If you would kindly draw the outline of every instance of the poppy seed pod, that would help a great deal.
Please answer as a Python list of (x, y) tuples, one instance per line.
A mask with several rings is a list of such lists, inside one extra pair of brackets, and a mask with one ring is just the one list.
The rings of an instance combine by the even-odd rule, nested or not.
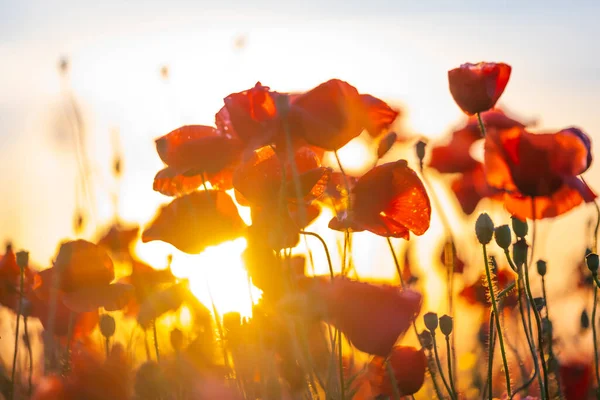
[(430, 349), (432, 348), (433, 344), (431, 333), (427, 330), (423, 330), (419, 335), (419, 340), (423, 348)]
[(495, 227), (494, 236), (495, 240), (499, 247), (507, 251), (512, 241), (511, 232), (509, 225), (502, 225), (496, 228)]
[(513, 231), (518, 238), (523, 238), (527, 235), (528, 231), (528, 225), (526, 221), (523, 221), (518, 218), (514, 216), (511, 216), (512, 227)]
[(486, 213), (482, 213), (478, 218), (475, 225), (475, 230), (478, 241), (483, 245), (487, 245), (492, 239), (494, 234), (494, 224), (490, 216)]
[(425, 141), (420, 140), (416, 143), (415, 148), (416, 154), (420, 162), (422, 163), (424, 159), (425, 155), (426, 145), (427, 145)]
[(25, 251), (20, 251), (16, 253), (16, 261), (18, 266), (22, 269), (26, 268), (28, 266), (29, 260), (29, 253)]
[(580, 324), (582, 329), (588, 329), (590, 325), (590, 321), (589, 316), (586, 310), (584, 309), (581, 314), (580, 319)]
[(170, 341), (173, 348), (176, 352), (178, 352), (183, 348), (184, 340), (184, 336), (183, 332), (179, 329), (178, 328), (174, 328), (170, 333)]
[(536, 308), (540, 313), (546, 305), (546, 302), (544, 298), (542, 297), (537, 297), (533, 299), (533, 303)]
[(425, 325), (429, 331), (433, 333), (437, 328), (438, 326), (438, 318), (437, 314), (432, 312), (427, 312), (429, 313), (424, 314), (424, 319)]
[(546, 261), (542, 260), (538, 260), (536, 264), (538, 274), (543, 277), (546, 275), (547, 271), (547, 265)]
[(528, 246), (524, 239), (519, 239), (513, 246), (513, 260), (517, 267), (517, 268), (521, 268), (525, 263), (527, 258)]
[(104, 314), (100, 316), (99, 322), (100, 330), (102, 334), (105, 338), (109, 338), (113, 336), (115, 332), (116, 327), (116, 323), (114, 318), (110, 315), (106, 314)]
[(452, 333), (453, 329), (453, 318), (447, 315), (443, 315), (443, 316), (439, 318), (439, 326), (441, 331), (445, 336), (449, 336)]
[(588, 268), (593, 274), (597, 274), (598, 269), (599, 265), (599, 258), (598, 254), (594, 253), (591, 253), (586, 256), (586, 263)]

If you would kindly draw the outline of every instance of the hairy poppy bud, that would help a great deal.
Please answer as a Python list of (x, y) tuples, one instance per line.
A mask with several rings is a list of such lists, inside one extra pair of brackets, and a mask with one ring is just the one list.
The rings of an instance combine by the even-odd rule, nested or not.
[(425, 152), (427, 144), (423, 141), (421, 140), (416, 143), (415, 148), (416, 153), (417, 157), (421, 164), (421, 166), (425, 157)]
[(528, 231), (528, 226), (526, 221), (523, 221), (518, 218), (514, 216), (511, 217), (513, 231), (518, 238), (523, 238), (527, 235)]
[(593, 274), (597, 274), (598, 269), (599, 265), (599, 258), (598, 254), (594, 253), (591, 253), (586, 256), (586, 263), (588, 268)]
[(475, 225), (475, 229), (476, 235), (478, 240), (481, 244), (486, 245), (491, 241), (494, 233), (494, 225), (492, 220), (487, 213), (481, 213), (478, 218)]
[(437, 314), (432, 312), (429, 312), (424, 315), (424, 319), (425, 325), (429, 331), (433, 332), (437, 329), (438, 325), (438, 318)]
[(452, 332), (453, 328), (453, 318), (447, 315), (443, 315), (443, 316), (439, 318), (439, 326), (441, 331), (445, 336), (449, 336)]
[(102, 314), (100, 317), (99, 322), (100, 330), (102, 334), (105, 338), (109, 338), (113, 336), (115, 332), (116, 327), (116, 323), (114, 318), (111, 316), (107, 314)]
[(495, 240), (499, 247), (505, 250), (507, 250), (512, 242), (511, 231), (508, 225), (502, 225), (495, 228), (494, 234)]
[(587, 311), (584, 309), (581, 314), (580, 319), (580, 324), (582, 329), (588, 329), (590, 325), (590, 320)]
[(513, 246), (513, 260), (517, 267), (517, 268), (521, 268), (525, 263), (527, 258), (528, 246), (524, 239), (519, 239)]
[(427, 330), (423, 330), (419, 335), (419, 340), (423, 348), (430, 349), (432, 348), (433, 344), (431, 333)]
[(183, 348), (184, 340), (184, 336), (183, 332), (179, 329), (178, 328), (174, 328), (170, 333), (170, 341), (173, 348), (176, 352), (178, 352)]
[(547, 271), (547, 265), (546, 261), (542, 260), (538, 260), (536, 264), (538, 274), (543, 277), (546, 275)]
[(16, 261), (18, 266), (22, 269), (26, 268), (28, 266), (29, 260), (29, 253), (25, 251), (20, 251), (16, 253)]
[(546, 305), (546, 302), (544, 298), (542, 297), (537, 297), (533, 299), (534, 306), (535, 306), (537, 310), (541, 312)]

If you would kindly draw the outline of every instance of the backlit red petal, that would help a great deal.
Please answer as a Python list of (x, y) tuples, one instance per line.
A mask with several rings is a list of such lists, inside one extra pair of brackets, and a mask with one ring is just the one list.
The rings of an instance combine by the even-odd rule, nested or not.
[(114, 267), (111, 259), (103, 248), (93, 243), (83, 240), (78, 240), (63, 243), (60, 247), (53, 269), (59, 274), (60, 287), (62, 291), (69, 292), (84, 288), (105, 285), (109, 284), (114, 278)]
[(102, 307), (107, 311), (114, 311), (122, 309), (129, 303), (133, 296), (134, 288), (132, 285), (121, 283), (117, 283), (109, 285), (99, 286), (91, 288), (81, 289), (76, 291), (65, 293), (63, 299), (63, 304), (72, 311), (79, 313), (97, 310)]
[(388, 129), (398, 116), (399, 112), (390, 107), (387, 103), (371, 95), (365, 94), (360, 95), (360, 96), (364, 109), (363, 126), (372, 137), (379, 136), (384, 130)]

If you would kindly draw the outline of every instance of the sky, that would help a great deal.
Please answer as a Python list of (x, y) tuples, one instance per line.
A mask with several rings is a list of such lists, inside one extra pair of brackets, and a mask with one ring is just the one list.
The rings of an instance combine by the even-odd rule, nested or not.
[[(75, 164), (64, 119), (65, 89), (71, 92), (83, 111), (97, 210), (86, 236), (109, 222), (113, 212), (110, 194), (119, 189), (118, 211), (124, 220), (144, 224), (154, 215), (157, 206), (169, 200), (152, 191), (152, 177), (162, 166), (154, 148), (154, 139), (186, 123), (211, 124), (226, 95), (249, 88), (259, 81), (278, 91), (306, 90), (332, 77), (345, 79), (359, 89), (403, 106), (407, 113), (406, 129), (435, 138), (443, 135), (464, 118), (448, 93), (447, 71), (463, 62), (502, 61), (512, 64), (513, 74), (500, 104), (526, 119), (537, 119), (541, 129), (552, 130), (574, 125), (583, 128), (592, 138), (596, 154), (600, 140), (600, 54), (598, 48), (600, 3), (596, 1), (466, 1), (308, 0), (297, 2), (263, 0), (185, 1), (0, 1), (0, 219), (0, 239), (12, 240), (18, 247), (31, 249), (33, 259), (42, 266), (48, 266), (60, 241), (73, 236), (72, 218), (75, 201)], [(124, 178), (119, 185), (112, 178), (109, 167), (116, 136), (124, 155)], [(62, 56), (70, 61), (69, 81), (61, 81), (57, 63)], [(595, 164), (589, 172), (589, 184), (600, 189), (600, 170)], [(560, 221), (548, 228), (547, 241), (561, 236)], [(166, 64), (170, 73), (168, 83), (161, 79), (159, 71)], [(589, 216), (590, 209), (582, 209), (572, 213), (580, 220)], [(574, 239), (583, 233), (582, 227), (570, 223)], [(243, 37), (243, 49), (233, 46)]]

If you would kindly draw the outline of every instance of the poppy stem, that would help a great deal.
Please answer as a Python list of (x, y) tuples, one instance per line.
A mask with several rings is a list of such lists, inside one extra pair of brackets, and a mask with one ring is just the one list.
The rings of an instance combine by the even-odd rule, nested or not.
[(389, 362), (389, 359), (385, 361), (387, 373), (390, 380), (394, 400), (400, 400), (401, 398), (399, 390), (397, 381), (395, 377), (395, 373), (392, 366), (390, 360)]
[(430, 331), (432, 338), (433, 346), (437, 368), (440, 376), (449, 395), (452, 400), (456, 400), (456, 398), (454, 393), (445, 377), (442, 367), (438, 352), (435, 331)]
[(109, 337), (105, 337), (105, 350), (107, 360), (110, 354), (110, 346)]
[(222, 326), (220, 314), (217, 309), (211, 292), (210, 287), (207, 279), (206, 283), (209, 296), (215, 319), (216, 327), (217, 325), (217, 330), (221, 344), (223, 355), (224, 364), (228, 371), (230, 371), (230, 367), (228, 354), (227, 349), (225, 343), (225, 338), (224, 331)]
[(20, 319), (22, 308), (24, 285), (24, 268), (20, 266), (20, 287), (17, 314), (15, 333), (14, 349), (13, 358), (11, 377), (11, 383), (10, 400), (14, 399), (15, 383), (16, 366), (18, 351), (19, 337), (20, 323)]
[(435, 393), (440, 400), (443, 399), (442, 393), (436, 378), (435, 367), (435, 362), (432, 355), (431, 351), (430, 351), (428, 352), (427, 353), (427, 366), (430, 373)]
[(153, 337), (155, 350), (157, 362), (158, 364), (160, 361), (160, 354), (159, 347), (157, 330), (156, 321), (154, 318), (152, 321)]
[[(598, 388), (600, 388), (600, 382), (599, 359), (598, 344), (597, 333), (596, 320), (598, 297), (598, 284), (595, 282), (593, 292), (593, 305), (591, 319), (592, 330), (593, 338), (594, 356), (595, 374)], [(594, 281), (596, 282), (596, 278)]]
[(488, 375), (487, 379), (488, 399), (493, 399), (493, 387), (492, 383), (493, 375), (493, 362), (495, 346), (495, 337), (496, 337), (494, 329), (494, 313), (493, 310), (490, 314), (489, 326), (488, 343)]
[(450, 335), (446, 335), (445, 337), (446, 345), (447, 356), (448, 374), (448, 378), (450, 385), (452, 391), (455, 397), (457, 396), (457, 392), (455, 387), (453, 378), (452, 359), (452, 352), (450, 340)]
[(510, 376), (504, 343), (504, 340), (499, 318), (497, 302), (491, 275), (490, 266), (488, 262), (487, 251), (486, 245), (482, 244), (484, 262), (486, 275), (489, 291), (490, 301), (492, 305), (492, 309), (494, 313), (495, 323), (497, 327), (498, 337), (502, 359), (506, 382), (508, 396), (511, 397), (512, 395), (510, 384)]
[(29, 363), (28, 380), (28, 394), (31, 398), (32, 390), (32, 386), (33, 364), (33, 358), (32, 351), (29, 334), (28, 327), (28, 317), (25, 313), (23, 316), (24, 330), (24, 339), (26, 346), (28, 350)]
[(329, 269), (330, 274), (330, 278), (333, 279), (334, 277), (334, 273), (331, 259), (329, 250), (327, 245), (323, 238), (319, 235), (317, 233), (305, 231), (300, 231), (299, 233), (303, 235), (310, 236), (312, 236), (318, 239), (322, 244), (327, 258)]
[(338, 342), (339, 364), (339, 372), (340, 384), (340, 388), (341, 400), (345, 400), (345, 384), (344, 380), (343, 361), (343, 340), (342, 333), (339, 329), (338, 332)]
[(145, 328), (144, 330), (144, 342), (147, 359), (147, 361), (151, 361), (151, 354), (150, 347), (148, 341), (148, 332)]
[(478, 122), (482, 137), (486, 137), (486, 131), (485, 126), (482, 119), (480, 111), (479, 113), (478, 111), (477, 116)]
[(536, 239), (536, 214), (535, 197), (531, 197), (532, 227), (532, 232), (531, 251), (528, 264), (524, 266), (524, 277), (525, 287), (529, 303), (531, 304), (535, 319), (538, 333), (538, 342), (544, 385), (542, 393), (542, 399), (550, 399), (549, 390), (548, 370), (544, 352), (544, 343), (541, 317), (538, 309), (535, 304), (530, 285), (529, 272), (529, 267), (533, 264)]

